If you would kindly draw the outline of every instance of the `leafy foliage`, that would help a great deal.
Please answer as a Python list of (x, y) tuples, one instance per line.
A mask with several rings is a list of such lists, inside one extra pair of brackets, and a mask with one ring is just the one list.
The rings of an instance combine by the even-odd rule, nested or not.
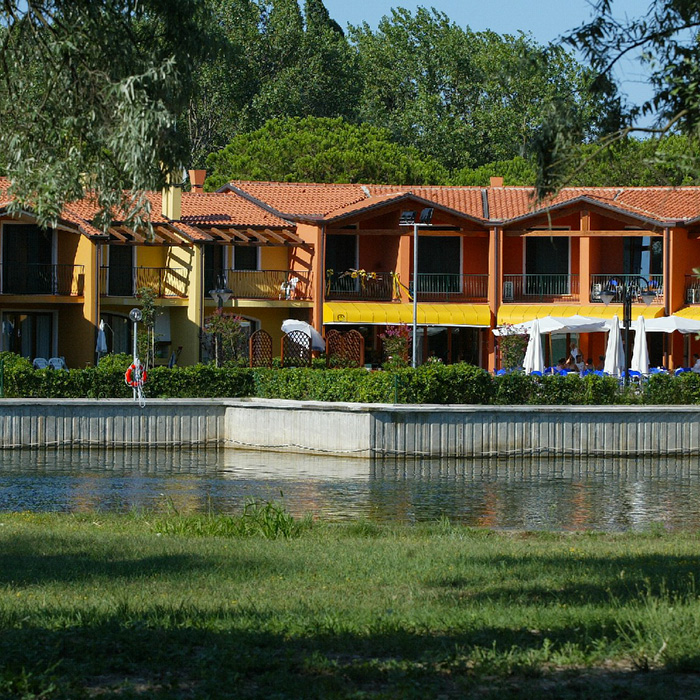
[(0, 6), (0, 19), (3, 62), (0, 81), (0, 146), (4, 171), (12, 179), (13, 210), (32, 207), (42, 224), (55, 223), (64, 202), (78, 199), (89, 192), (94, 199), (97, 222), (106, 227), (113, 216), (147, 227), (148, 204), (143, 190), (160, 188), (167, 174), (179, 168), (186, 159), (186, 140), (175, 131), (176, 118), (186, 105), (197, 63), (212, 44), (205, 32), (205, 14), (202, 0), (143, 0), (137, 3), (120, 0), (37, 0), (29, 3), (18, 0), (9, 0)]
[(391, 17), (384, 17), (374, 32), (367, 24), (352, 29), (350, 36), (358, 53), (363, 85), (358, 118), (389, 130), (396, 142), (417, 146), (421, 152), (431, 155), (451, 171), (522, 155), (534, 131), (541, 123), (548, 104), (558, 101), (575, 116), (575, 133), (582, 139), (610, 129), (605, 119), (611, 115), (598, 98), (591, 98), (588, 88), (592, 77), (562, 47), (541, 47), (529, 35), (501, 36), (493, 32), (476, 32), (458, 27), (445, 14), (419, 7), (415, 14), (403, 9), (392, 10)]
[(446, 180), (448, 174), (435, 160), (426, 157), (413, 147), (403, 147), (392, 142), (387, 131), (366, 124), (352, 125), (339, 118), (274, 118), (257, 131), (236, 136), (223, 150), (208, 156), (207, 163), (210, 174), (207, 180), (207, 189), (216, 189), (235, 179), (310, 182), (378, 182), (394, 184), (440, 184)]
[[(700, 150), (700, 93), (698, 89), (700, 74), (700, 45), (697, 38), (700, 25), (700, 5), (686, 0), (653, 0), (640, 16), (618, 19), (611, 0), (598, 0), (593, 4), (595, 15), (591, 21), (582, 25), (565, 37), (565, 42), (583, 54), (597, 75), (592, 84), (593, 90), (604, 99), (614, 91), (612, 71), (621, 59), (633, 55), (641, 62), (653, 89), (653, 96), (643, 104), (630, 107), (628, 118), (620, 130), (609, 130), (607, 137), (598, 142), (595, 152), (601, 154), (634, 131), (661, 135), (683, 133), (690, 139), (690, 148), (679, 154), (656, 147), (663, 144), (663, 139), (652, 144), (652, 161), (665, 161), (665, 166), (693, 182), (697, 176)], [(548, 114), (532, 144), (538, 160), (537, 185), (540, 196), (548, 194), (570, 181), (572, 172), (578, 172), (577, 163), (581, 163), (581, 141), (571, 129), (572, 113), (560, 106)], [(637, 127), (636, 123), (639, 117), (658, 114), (654, 127)]]

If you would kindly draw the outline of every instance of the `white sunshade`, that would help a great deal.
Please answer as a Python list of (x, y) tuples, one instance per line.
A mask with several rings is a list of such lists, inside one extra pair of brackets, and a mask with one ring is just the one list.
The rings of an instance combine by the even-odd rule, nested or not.
[(604, 373), (617, 377), (621, 376), (625, 367), (625, 356), (620, 331), (619, 317), (616, 315), (612, 318), (606, 350), (604, 369)]
[(541, 336), (538, 319), (535, 319), (532, 324), (530, 335), (523, 365), (524, 370), (528, 375), (536, 371), (541, 373), (544, 372), (544, 361), (542, 349)]
[(281, 330), (285, 333), (289, 333), (293, 331), (301, 331), (311, 338), (311, 346), (312, 350), (325, 351), (325, 341), (318, 331), (312, 326), (304, 321), (293, 319), (287, 319), (282, 322)]
[(493, 333), (498, 336), (508, 334), (531, 334), (531, 330), (535, 320), (539, 321), (539, 330), (541, 334), (560, 333), (584, 333), (606, 331), (605, 319), (597, 319), (580, 315), (574, 315), (569, 317), (560, 317), (548, 316), (538, 319), (534, 319), (511, 327), (506, 332), (503, 326), (494, 329)]
[(644, 317), (640, 315), (636, 323), (634, 344), (630, 367), (630, 369), (639, 372), (644, 375), (649, 374), (649, 363), (648, 348), (645, 329), (646, 321)]
[[(675, 315), (669, 315), (671, 316), (645, 319), (645, 332), (659, 332), (672, 333), (677, 331), (683, 334), (700, 333), (700, 321)], [(639, 321), (632, 322), (631, 328), (636, 330)]]

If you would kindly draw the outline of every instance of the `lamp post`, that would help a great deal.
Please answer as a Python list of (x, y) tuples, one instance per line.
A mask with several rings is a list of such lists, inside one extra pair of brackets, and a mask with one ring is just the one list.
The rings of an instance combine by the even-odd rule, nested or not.
[(431, 225), (434, 209), (428, 207), (423, 209), (418, 220), (416, 220), (416, 211), (402, 211), (400, 217), (399, 226), (411, 226), (413, 230), (413, 300), (412, 323), (412, 366), (414, 369), (417, 365), (417, 318), (418, 302), (417, 298), (418, 294), (418, 231), (422, 228), (429, 228), (440, 231), (459, 231), (461, 227), (450, 225)]
[(610, 279), (601, 293), (600, 297), (606, 307), (617, 297), (623, 302), (623, 326), (625, 330), (625, 370), (624, 383), (628, 385), (629, 379), (630, 357), (630, 348), (629, 335), (632, 318), (632, 303), (640, 297), (647, 307), (651, 304), (656, 297), (656, 293), (644, 277), (638, 276), (632, 285), (626, 278), (619, 282), (614, 278)]
[[(221, 315), (224, 303), (226, 303), (233, 295), (233, 291), (220, 283), (220, 286), (210, 291), (209, 293), (211, 297), (217, 304), (217, 313)], [(215, 335), (215, 352), (216, 366), (220, 367), (222, 363), (221, 360), (221, 335), (219, 331)]]

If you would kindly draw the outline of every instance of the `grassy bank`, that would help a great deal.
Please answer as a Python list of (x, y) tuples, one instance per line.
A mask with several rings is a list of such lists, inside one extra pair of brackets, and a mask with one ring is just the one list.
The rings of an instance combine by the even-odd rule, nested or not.
[(299, 523), (269, 510), (245, 519), (143, 515), (0, 515), (0, 697), (276, 698), (577, 697), (695, 697), (700, 691), (700, 606), (695, 581), (700, 569), (700, 537), (689, 533), (595, 534), (496, 533), (437, 523), (429, 527), (382, 528), (367, 522), (339, 525)]

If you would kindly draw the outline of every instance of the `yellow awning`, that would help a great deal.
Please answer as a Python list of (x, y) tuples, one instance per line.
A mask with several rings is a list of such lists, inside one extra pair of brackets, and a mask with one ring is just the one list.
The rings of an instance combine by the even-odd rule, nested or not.
[[(607, 306), (600, 304), (578, 305), (530, 305), (508, 304), (502, 305), (498, 310), (497, 325), (510, 324), (516, 325), (531, 320), (548, 316), (561, 317), (570, 317), (578, 314), (586, 317), (607, 319), (613, 317), (616, 313), (622, 321), (623, 312), (621, 304), (611, 304)], [(636, 320), (640, 314), (646, 318), (654, 318), (664, 315), (664, 307), (660, 305), (646, 306), (642, 304), (634, 304), (632, 308), (632, 319)]]
[(689, 306), (673, 313), (673, 315), (688, 319), (700, 321), (700, 306)]
[[(327, 302), (323, 305), (323, 324), (371, 324), (380, 325), (413, 324), (413, 305), (409, 303)], [(422, 326), (463, 326), (488, 328), (490, 324), (490, 312), (487, 304), (432, 304), (419, 302), (417, 306), (417, 323)]]

